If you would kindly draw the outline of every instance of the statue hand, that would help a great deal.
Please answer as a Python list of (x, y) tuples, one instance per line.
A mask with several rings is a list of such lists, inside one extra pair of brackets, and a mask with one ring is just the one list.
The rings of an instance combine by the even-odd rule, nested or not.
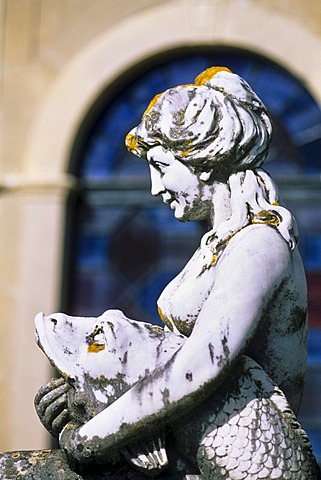
[(162, 470), (168, 466), (168, 460), (165, 445), (164, 435), (159, 436), (146, 440), (144, 439), (135, 441), (135, 443), (122, 449), (122, 453), (126, 459), (142, 472), (151, 476), (157, 476)]
[(91, 438), (81, 435), (81, 426), (69, 421), (62, 431), (59, 437), (59, 445), (72, 469), (78, 470), (82, 469), (93, 463), (113, 463), (121, 459), (121, 455), (138, 470), (148, 476), (158, 476), (162, 470), (168, 466), (168, 460), (165, 448), (165, 444), (164, 435), (152, 437), (153, 438), (137, 440), (129, 446), (123, 447), (118, 446), (115, 436), (100, 438), (95, 435)]
[(43, 425), (53, 436), (57, 438), (64, 427), (68, 422), (70, 418), (68, 410), (68, 404), (67, 393), (70, 387), (62, 377), (58, 379), (51, 379), (47, 384), (40, 388), (37, 394), (36, 394), (34, 402), (37, 413)]

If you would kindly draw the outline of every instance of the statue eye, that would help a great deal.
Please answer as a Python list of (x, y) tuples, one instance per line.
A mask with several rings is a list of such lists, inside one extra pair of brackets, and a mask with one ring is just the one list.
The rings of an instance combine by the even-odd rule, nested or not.
[(95, 353), (93, 352), (98, 352), (104, 349), (106, 344), (106, 339), (103, 328), (98, 326), (96, 326), (92, 333), (86, 336), (86, 341), (88, 345), (88, 352)]
[(56, 326), (58, 321), (56, 321), (58, 320), (54, 318), (50, 318), (50, 321)]
[(95, 342), (98, 342), (105, 341), (105, 338), (104, 333), (102, 329), (100, 329), (94, 336), (94, 338), (93, 336)]

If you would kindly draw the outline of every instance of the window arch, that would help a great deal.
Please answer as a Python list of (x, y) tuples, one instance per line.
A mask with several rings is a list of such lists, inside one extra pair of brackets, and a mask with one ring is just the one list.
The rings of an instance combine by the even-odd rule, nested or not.
[(159, 323), (156, 307), (156, 301), (162, 289), (180, 270), (197, 246), (205, 226), (197, 223), (180, 224), (158, 199), (154, 199), (149, 193), (149, 174), (144, 161), (128, 153), (124, 145), (124, 137), (139, 121), (144, 109), (154, 95), (174, 85), (192, 82), (199, 72), (212, 65), (226, 65), (247, 80), (269, 109), (274, 122), (274, 136), (265, 167), (277, 181), (282, 197), (296, 217), (300, 228), (300, 248), (307, 272), (310, 294), (310, 321), (308, 385), (302, 416), (319, 456), (321, 447), (317, 439), (321, 428), (321, 421), (315, 400), (320, 383), (321, 360), (318, 346), (321, 335), (321, 301), (319, 292), (321, 288), (321, 213), (320, 209), (321, 137), (321, 109), (302, 82), (279, 65), (268, 59), (248, 51), (225, 47), (191, 47), (168, 51), (149, 59), (133, 68), (106, 89), (95, 102), (79, 130), (71, 155), (70, 170), (78, 179), (78, 187), (70, 199), (67, 219), (64, 280), (63, 284), (62, 307), (71, 314), (96, 315), (108, 308), (121, 308), (129, 317)]

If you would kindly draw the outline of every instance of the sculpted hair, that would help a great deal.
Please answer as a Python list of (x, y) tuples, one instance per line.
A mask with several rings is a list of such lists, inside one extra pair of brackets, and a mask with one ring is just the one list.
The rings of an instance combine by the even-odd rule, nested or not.
[(148, 149), (156, 145), (161, 145), (172, 152), (178, 159), (194, 167), (199, 171), (213, 170), (214, 174), (228, 176), (232, 173), (260, 166), (264, 161), (267, 154), (272, 132), (272, 125), (267, 111), (264, 105), (247, 83), (242, 78), (226, 69), (219, 67), (212, 67), (219, 72), (213, 74), (213, 69), (207, 70), (198, 76), (193, 85), (184, 85), (169, 89), (154, 98), (144, 114), (141, 123), (131, 131), (126, 140), (127, 146), (131, 152), (139, 156), (145, 156)]
[(290, 211), (279, 204), (279, 197), (277, 188), (270, 176), (265, 170), (258, 168), (259, 169), (248, 170), (230, 175), (228, 182), (231, 194), (231, 217), (226, 221), (220, 224), (217, 229), (212, 229), (203, 236), (201, 242), (201, 247), (208, 267), (216, 263), (225, 246), (229, 240), (233, 236), (245, 226), (258, 224), (269, 225), (277, 230), (282, 236), (292, 251), (296, 247), (298, 240), (298, 231), (296, 222)]

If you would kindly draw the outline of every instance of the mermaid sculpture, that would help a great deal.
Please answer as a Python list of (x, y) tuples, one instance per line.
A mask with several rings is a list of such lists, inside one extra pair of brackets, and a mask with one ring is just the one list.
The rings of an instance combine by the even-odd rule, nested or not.
[[(62, 379), (52, 381), (40, 390), (35, 401), (39, 416), (46, 428), (59, 437), (60, 445), (71, 465), (82, 469), (94, 464), (103, 464), (105, 471), (123, 455), (140, 470), (141, 479), (151, 474), (165, 479), (271, 479), (312, 480), (318, 478), (318, 470), (309, 441), (296, 419), (301, 400), (306, 363), (307, 295), (304, 271), (297, 247), (297, 228), (291, 213), (281, 204), (273, 180), (261, 167), (267, 155), (272, 131), (271, 122), (266, 108), (244, 80), (225, 67), (213, 67), (199, 74), (194, 84), (176, 86), (156, 96), (151, 102), (138, 125), (126, 137), (127, 148), (134, 154), (146, 159), (150, 169), (152, 194), (161, 196), (179, 221), (207, 220), (211, 228), (201, 239), (200, 246), (179, 275), (165, 288), (158, 301), (159, 313), (165, 325), (164, 330), (144, 324), (148, 334), (142, 342), (135, 333), (129, 341), (128, 325), (137, 332), (138, 326), (120, 312), (110, 311), (86, 324), (83, 319), (73, 319), (60, 314), (37, 317), (37, 341), (61, 373)], [(145, 359), (134, 372), (124, 364), (135, 361), (133, 344), (147, 350)], [(56, 342), (57, 335), (61, 338), (78, 338), (78, 344), (70, 349)], [(111, 340), (113, 333), (118, 338), (117, 349)], [(81, 323), (82, 334), (74, 335)]]

